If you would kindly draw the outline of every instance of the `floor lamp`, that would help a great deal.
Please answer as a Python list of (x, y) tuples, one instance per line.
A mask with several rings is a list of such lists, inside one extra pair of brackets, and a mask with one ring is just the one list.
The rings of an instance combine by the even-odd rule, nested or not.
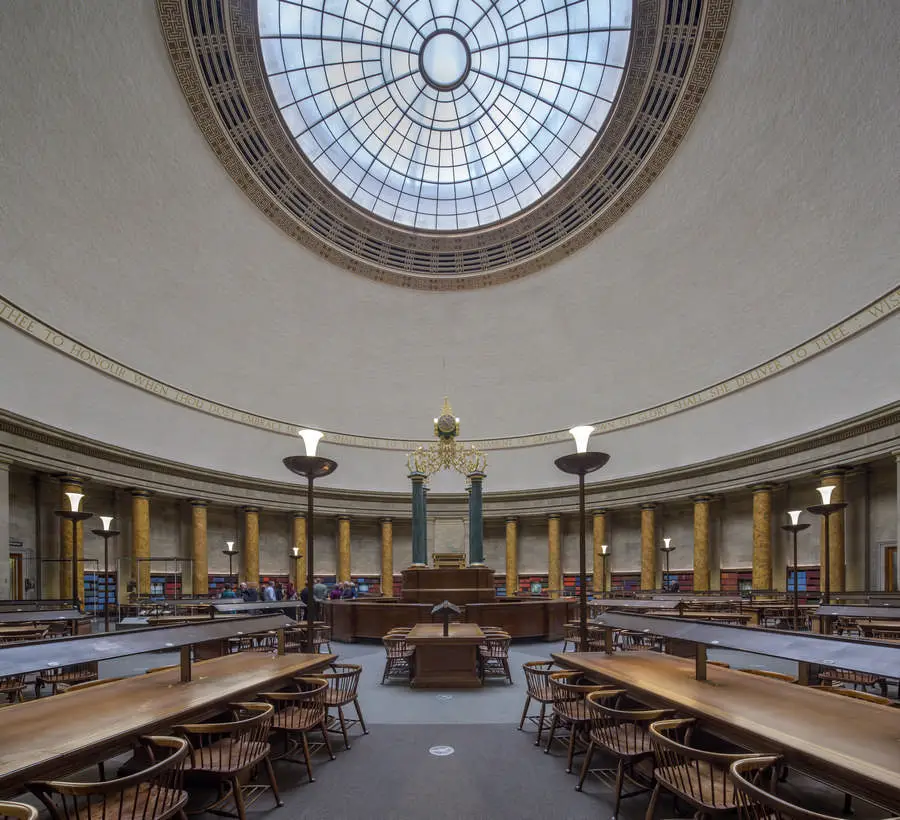
[(806, 523), (800, 524), (799, 519), (802, 511), (798, 510), (794, 510), (787, 513), (790, 519), (791, 523), (786, 525), (782, 525), (781, 529), (788, 532), (792, 533), (793, 545), (793, 622), (795, 631), (799, 630), (798, 569), (798, 559), (797, 536), (798, 532), (809, 528), (810, 524)]
[(573, 435), (576, 445), (576, 453), (563, 456), (555, 460), (556, 467), (565, 473), (579, 475), (579, 560), (580, 600), (579, 637), (581, 651), (587, 651), (588, 645), (587, 618), (586, 538), (585, 485), (585, 475), (595, 471), (604, 466), (609, 460), (609, 455), (605, 453), (587, 451), (588, 440), (594, 428), (590, 426), (577, 426), (568, 431)]
[[(831, 497), (834, 486), (823, 486), (816, 489), (821, 497), (821, 504), (811, 506), (807, 508), (808, 512), (820, 515), (824, 518), (824, 551), (825, 555), (824, 580), (824, 588), (822, 603), (826, 606), (830, 604), (830, 568), (831, 564), (830, 547), (830, 515), (849, 506), (844, 502), (837, 502), (831, 503)], [(823, 634), (830, 634), (831, 630), (830, 616), (823, 614)]]
[(109, 588), (108, 581), (109, 559), (109, 551), (108, 547), (109, 539), (119, 535), (120, 531), (112, 529), (113, 516), (100, 516), (101, 524), (101, 528), (92, 530), (92, 533), (101, 537), (104, 539), (104, 572), (106, 576), (106, 582), (104, 586), (104, 603), (103, 607), (104, 623), (104, 631), (109, 633)]
[(677, 548), (671, 545), (671, 538), (663, 538), (665, 544), (659, 549), (665, 553), (666, 566), (664, 582), (663, 583), (663, 591), (668, 591), (670, 580), (669, 582), (670, 570), (670, 553)]
[(53, 511), (55, 515), (71, 522), (72, 536), (72, 585), (71, 589), (74, 608), (82, 610), (78, 587), (78, 555), (77, 532), (77, 522), (86, 520), (93, 517), (93, 513), (78, 510), (85, 494), (74, 492), (65, 492), (69, 500), (70, 510), (61, 509)]
[(338, 465), (336, 461), (316, 455), (317, 444), (324, 434), (319, 431), (305, 429), (298, 432), (305, 444), (306, 455), (286, 457), (283, 461), (285, 467), (294, 473), (307, 478), (307, 517), (306, 540), (307, 576), (307, 613), (306, 648), (308, 653), (314, 654), (313, 626), (315, 621), (314, 570), (314, 479), (332, 474), (336, 470)]
[(607, 575), (606, 570), (606, 561), (609, 554), (609, 550), (608, 545), (604, 544), (600, 546), (601, 570), (601, 595), (606, 596), (606, 579)]
[(233, 583), (233, 569), (232, 562), (235, 555), (239, 554), (239, 551), (235, 550), (233, 541), (226, 541), (226, 549), (222, 551), (223, 554), (228, 556), (229, 566), (229, 583)]

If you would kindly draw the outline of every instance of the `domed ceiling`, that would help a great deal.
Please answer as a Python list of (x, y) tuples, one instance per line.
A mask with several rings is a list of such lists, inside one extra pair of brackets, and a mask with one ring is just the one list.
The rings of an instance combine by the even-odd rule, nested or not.
[[(621, 83), (590, 147), (545, 195), (504, 218), (469, 228), (414, 230), (347, 196), (311, 163), (282, 115), (264, 63), (259, 5), (236, 0), (210, 19), (211, 0), (124, 0), (114, 3), (19, 0), (3, 7), (2, 87), (0, 254), (0, 404), (6, 410), (120, 447), (232, 473), (284, 479), (281, 457), (299, 446), (289, 438), (299, 426), (322, 428), (341, 465), (337, 486), (384, 489), (405, 485), (405, 452), (431, 435), (432, 419), (447, 394), (461, 420), (461, 436), (488, 452), (488, 491), (560, 484), (552, 459), (570, 446), (565, 430), (576, 423), (598, 423), (599, 447), (613, 454), (603, 477), (633, 475), (722, 456), (805, 433), (900, 400), (900, 333), (900, 255), (896, 78), (900, 73), (892, 3), (674, 2), (693, 22), (695, 36), (678, 49), (663, 49), (661, 32), (689, 29), (669, 24), (666, 6), (644, 0), (633, 5)], [(412, 69), (446, 87), (458, 82), (459, 62), (438, 67), (424, 46), (438, 24), (410, 43)], [(189, 26), (219, 26), (195, 39)], [(636, 124), (647, 142), (629, 142)]]

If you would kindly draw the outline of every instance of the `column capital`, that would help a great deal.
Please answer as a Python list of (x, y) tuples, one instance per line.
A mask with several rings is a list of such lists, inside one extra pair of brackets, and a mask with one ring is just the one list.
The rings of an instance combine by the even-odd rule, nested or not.
[(408, 474), (409, 479), (414, 482), (423, 482), (427, 479), (427, 475), (423, 473), (415, 471), (413, 471)]
[(749, 488), (754, 494), (760, 492), (770, 492), (775, 489), (778, 485), (772, 482), (761, 482), (749, 486)]
[(606, 508), (600, 508), (593, 510), (592, 514), (596, 517), (599, 516), (603, 516), (607, 515), (610, 511)]
[(241, 506), (241, 510), (246, 513), (260, 513), (260, 507), (251, 505)]
[(482, 481), (486, 477), (486, 473), (482, 471), (477, 470), (467, 474), (466, 477), (471, 481)]
[(829, 478), (839, 478), (844, 476), (848, 473), (852, 471), (852, 467), (844, 465), (836, 465), (836, 466), (823, 469), (817, 472), (816, 475), (820, 478), (824, 479)]
[(307, 516), (306, 512), (294, 511), (291, 514), (294, 519), (301, 519), (305, 520)]
[(659, 505), (655, 502), (647, 502), (639, 504), (640, 510), (655, 510)]
[(897, 451), (892, 453), (893, 456), (898, 463), (900, 463), (900, 451)]
[(84, 478), (70, 474), (62, 474), (55, 476), (61, 484), (83, 486), (85, 482)]
[(139, 488), (129, 488), (128, 492), (135, 498), (150, 498), (151, 492), (147, 490)]
[(549, 513), (547, 516), (549, 520), (557, 520), (561, 519), (561, 513), (557, 513), (556, 512), (552, 513)]
[(13, 462), (12, 460), (5, 457), (0, 456), (0, 470), (7, 471), (12, 466)]
[(697, 494), (699, 495), (690, 496), (690, 500), (695, 504), (700, 503), (709, 503), (713, 501), (714, 497), (710, 494)]
[(393, 522), (393, 518), (389, 516), (383, 516), (378, 519), (380, 524), (394, 523)]
[(512, 523), (517, 524), (518, 522), (518, 517), (513, 515), (507, 515), (504, 520), (507, 524)]
[(352, 517), (348, 514), (343, 513), (336, 516), (336, 517), (338, 521), (350, 521)]
[(189, 504), (193, 507), (208, 507), (209, 503), (207, 500), (201, 499), (190, 499)]

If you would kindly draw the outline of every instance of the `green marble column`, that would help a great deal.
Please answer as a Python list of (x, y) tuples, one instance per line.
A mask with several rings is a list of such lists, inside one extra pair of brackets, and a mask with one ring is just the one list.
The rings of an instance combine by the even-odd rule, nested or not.
[(412, 565), (427, 565), (427, 515), (425, 491), (425, 484), (426, 476), (422, 473), (414, 472), (409, 474), (412, 484)]
[(481, 566), (484, 562), (483, 531), (483, 515), (482, 494), (484, 473), (476, 471), (467, 475), (470, 482), (470, 486), (468, 502), (469, 526), (469, 566)]

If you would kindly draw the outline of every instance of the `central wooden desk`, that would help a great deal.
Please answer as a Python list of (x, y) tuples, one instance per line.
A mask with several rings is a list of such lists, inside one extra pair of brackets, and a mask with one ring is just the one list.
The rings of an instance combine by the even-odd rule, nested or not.
[(477, 648), (484, 640), (484, 633), (476, 623), (449, 624), (449, 634), (444, 637), (442, 624), (417, 624), (408, 634), (406, 640), (415, 650), (414, 666), (411, 684), (415, 687), (428, 688), (456, 688), (475, 687), (483, 685), (477, 673)]
[(180, 683), (178, 668), (141, 675), (85, 689), (5, 707), (2, 711), (0, 734), (0, 798), (20, 793), (26, 781), (61, 776), (129, 749), (145, 734), (165, 734), (176, 724), (204, 720), (215, 715), (231, 702), (254, 698), (258, 692), (279, 688), (295, 676), (320, 670), (336, 659), (335, 655), (296, 654), (275, 656), (247, 652), (195, 663), (192, 682)]
[(561, 666), (581, 670), (594, 679), (614, 682), (648, 705), (673, 707), (681, 713), (699, 718), (708, 729), (754, 752), (779, 753), (792, 765), (847, 791), (872, 800), (894, 812), (900, 811), (900, 710), (843, 697), (814, 689), (713, 666), (707, 667), (708, 681), (696, 681), (694, 661), (652, 652), (619, 653), (569, 653), (552, 655)]

